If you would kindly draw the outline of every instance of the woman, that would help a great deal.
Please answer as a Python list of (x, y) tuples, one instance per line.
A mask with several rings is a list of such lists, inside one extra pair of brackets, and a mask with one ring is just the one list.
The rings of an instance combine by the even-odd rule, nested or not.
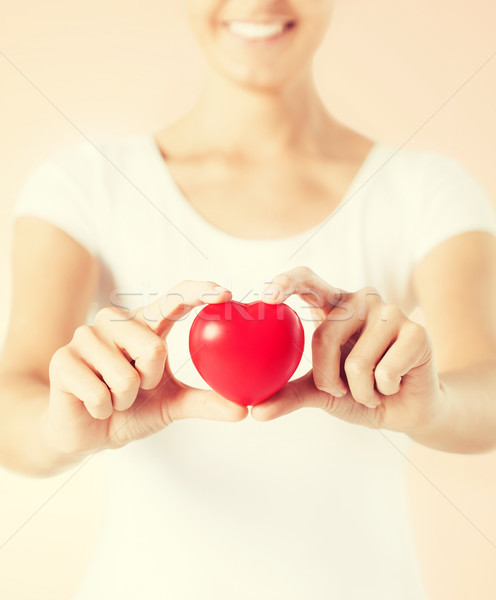
[[(317, 94), (311, 74), (312, 58), (332, 18), (332, 0), (300, 0), (247, 3), (231, 0), (187, 0), (191, 24), (210, 65), (199, 102), (181, 120), (153, 135), (132, 135), (80, 143), (54, 154), (33, 172), (23, 188), (15, 210), (13, 309), (1, 364), (1, 459), (9, 469), (45, 476), (70, 467), (104, 449), (109, 469), (106, 517), (93, 561), (76, 598), (257, 598), (425, 599), (407, 518), (402, 458), (412, 440), (446, 452), (486, 453), (496, 446), (495, 218), (485, 191), (453, 160), (434, 153), (398, 149), (362, 136), (330, 115)], [(248, 410), (205, 389), (189, 358), (187, 336), (195, 307), (232, 298), (242, 301), (292, 302), (304, 323), (307, 346), (296, 377), (272, 398)], [(419, 304), (425, 312), (426, 328), (407, 316)]]

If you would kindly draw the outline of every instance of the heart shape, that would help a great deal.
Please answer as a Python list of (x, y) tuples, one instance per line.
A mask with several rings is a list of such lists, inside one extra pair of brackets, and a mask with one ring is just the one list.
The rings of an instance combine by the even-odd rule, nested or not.
[(301, 359), (304, 346), (304, 332), (302, 324), (296, 312), (286, 304), (270, 304), (259, 301), (248, 303), (230, 301), (217, 304), (209, 304), (198, 313), (191, 327), (189, 337), (189, 348), (193, 363), (207, 384), (222, 396), (243, 406), (254, 405), (268, 398), (284, 386), (295, 371)]

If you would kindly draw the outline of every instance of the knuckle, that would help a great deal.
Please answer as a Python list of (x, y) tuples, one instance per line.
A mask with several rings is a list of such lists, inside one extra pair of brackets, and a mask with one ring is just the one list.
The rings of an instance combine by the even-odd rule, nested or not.
[(396, 383), (398, 377), (396, 373), (392, 367), (386, 366), (379, 366), (376, 368), (375, 375), (376, 379), (380, 379), (383, 383)]
[(155, 336), (153, 340), (148, 344), (146, 348), (142, 354), (141, 359), (147, 362), (164, 362), (167, 355), (167, 350), (165, 342), (159, 336)]
[(73, 353), (69, 345), (66, 345), (56, 350), (52, 356), (49, 365), (49, 378), (52, 379), (61, 371), (67, 370), (67, 366), (69, 362), (74, 358)]
[(316, 350), (318, 346), (322, 346), (330, 343), (330, 337), (328, 334), (327, 327), (324, 327), (325, 322), (316, 328), (313, 333), (312, 340), (312, 350)]
[(53, 354), (50, 363), (50, 368), (54, 368), (58, 366), (62, 361), (62, 363), (66, 361), (69, 353), (69, 349), (68, 346), (64, 346), (57, 349)]
[(348, 302), (351, 304), (352, 310), (354, 315), (361, 320), (365, 320), (370, 311), (375, 307), (382, 305), (382, 299), (377, 289), (372, 286), (367, 286), (362, 288), (355, 293), (351, 295)]
[(118, 393), (136, 390), (140, 384), (140, 377), (138, 373), (133, 369), (120, 377), (117, 382), (112, 388), (113, 391)]
[(95, 317), (95, 324), (99, 325), (108, 323), (117, 320), (123, 320), (125, 313), (119, 309), (113, 306), (108, 306), (99, 310)]
[(361, 298), (374, 301), (381, 300), (381, 297), (379, 291), (373, 286), (365, 286), (359, 290), (358, 295)]
[(94, 338), (95, 334), (93, 328), (88, 325), (82, 325), (77, 327), (73, 335), (73, 342), (77, 345), (83, 345)]
[(286, 288), (290, 285), (291, 279), (290, 275), (283, 273), (285, 274), (280, 274), (275, 276), (273, 280), (273, 283), (278, 286), (282, 288)]
[(314, 271), (309, 267), (306, 265), (301, 265), (299, 266), (294, 268), (293, 271), (294, 273), (304, 279), (308, 279), (312, 277), (314, 275)]
[(367, 362), (364, 358), (359, 356), (351, 357), (345, 360), (344, 366), (345, 372), (349, 375), (353, 376), (362, 374), (366, 371), (368, 366)]
[(107, 387), (102, 384), (102, 385), (89, 390), (87, 394), (85, 399), (85, 403), (93, 407), (97, 408), (101, 408), (106, 406), (111, 400), (109, 391)]
[(399, 305), (393, 304), (384, 304), (381, 309), (381, 316), (383, 320), (390, 321), (398, 321), (406, 317), (406, 316), (403, 310)]
[(375, 306), (381, 305), (383, 301), (377, 289), (371, 286), (367, 286), (358, 291), (357, 299), (360, 309), (365, 310), (369, 310)]
[(426, 329), (420, 324), (409, 320), (406, 324), (407, 329), (409, 333), (414, 339), (418, 340), (422, 340), (426, 339), (427, 335)]

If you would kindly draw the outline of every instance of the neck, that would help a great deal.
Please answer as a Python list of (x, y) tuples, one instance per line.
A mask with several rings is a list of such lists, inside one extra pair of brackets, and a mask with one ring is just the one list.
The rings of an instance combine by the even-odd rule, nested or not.
[(311, 74), (306, 73), (296, 80), (278, 90), (259, 90), (238, 85), (214, 72), (210, 72), (199, 100), (185, 119), (185, 123), (195, 140), (196, 147), (212, 150), (212, 140), (215, 140), (215, 150), (234, 156), (262, 159), (289, 153), (320, 154), (325, 153), (338, 127), (326, 109), (317, 92)]

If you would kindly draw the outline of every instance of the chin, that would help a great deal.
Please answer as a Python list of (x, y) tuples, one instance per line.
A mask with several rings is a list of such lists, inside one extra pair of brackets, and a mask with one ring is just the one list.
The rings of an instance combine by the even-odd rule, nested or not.
[(235, 61), (225, 55), (217, 56), (211, 67), (226, 80), (241, 87), (260, 91), (275, 92), (286, 88), (294, 82), (302, 79), (307, 73), (311, 72), (311, 62), (303, 61), (276, 60), (271, 62), (265, 60)]
[(280, 73), (266, 72), (264, 70), (244, 72), (241, 69), (237, 71), (228, 71), (224, 69), (222, 72), (223, 77), (232, 83), (246, 89), (263, 92), (276, 92), (287, 86), (294, 77), (294, 73), (291, 77), (283, 77)]

